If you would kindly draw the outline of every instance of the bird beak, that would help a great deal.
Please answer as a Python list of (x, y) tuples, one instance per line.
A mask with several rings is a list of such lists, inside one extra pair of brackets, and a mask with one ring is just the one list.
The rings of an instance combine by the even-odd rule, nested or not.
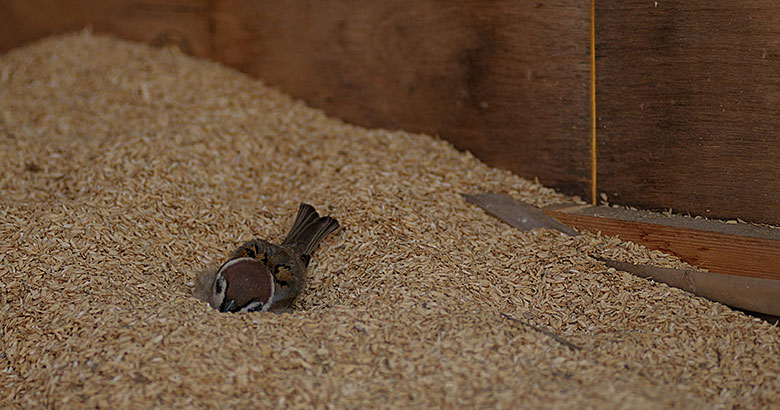
[(232, 311), (235, 307), (235, 301), (231, 299), (231, 300), (223, 302), (219, 309), (220, 312), (228, 312)]

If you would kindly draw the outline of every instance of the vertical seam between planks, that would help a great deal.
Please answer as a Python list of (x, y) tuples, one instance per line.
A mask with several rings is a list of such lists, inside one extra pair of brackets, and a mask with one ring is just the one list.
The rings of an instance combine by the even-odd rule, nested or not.
[(214, 0), (207, 0), (206, 6), (207, 10), (207, 31), (208, 29), (209, 58), (215, 59), (214, 55), (216, 48), (216, 23), (214, 14), (215, 8)]
[(596, 105), (596, 68), (595, 45), (595, 0), (591, 0), (590, 5), (590, 86), (591, 135), (591, 196), (593, 205), (597, 205), (597, 128)]

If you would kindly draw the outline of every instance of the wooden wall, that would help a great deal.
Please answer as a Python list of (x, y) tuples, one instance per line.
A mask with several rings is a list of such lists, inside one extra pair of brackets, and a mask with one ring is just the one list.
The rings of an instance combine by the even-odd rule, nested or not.
[(772, 0), (692, 0), (680, 1), (600, 0), (596, 2), (597, 29), (596, 33), (598, 132), (598, 187), (617, 202), (627, 202), (642, 207), (661, 207), (721, 218), (738, 218), (780, 225), (780, 9)]
[(384, 2), (353, 0), (328, 0), (257, 2), (242, 0), (216, 1), (217, 36), (215, 57), (280, 87), (290, 93), (351, 122), (363, 125), (405, 129), (439, 135), (494, 165), (509, 168), (525, 176), (538, 176), (546, 183), (575, 192), (588, 185), (589, 145), (587, 126), (589, 63), (585, 53), (588, 42), (588, 13), (576, 0), (558, 0), (553, 2), (483, 1), (471, 0), (439, 1), (399, 0)]
[(210, 40), (213, 28), (210, 24), (210, 0), (204, 0), (62, 0), (0, 0), (0, 52), (43, 37), (64, 32), (80, 30), (90, 25), (95, 32), (109, 33), (132, 40), (148, 42), (156, 45), (177, 44), (186, 52), (202, 57), (208, 57), (212, 54)]
[[(382, 2), (347, 0), (297, 0), (256, 2), (248, 0), (40, 0), (33, 5), (25, 0), (0, 0), (0, 52), (49, 34), (80, 29), (88, 23), (95, 30), (160, 45), (172, 43), (193, 54), (230, 64), (335, 115), (357, 124), (419, 131), (441, 136), (492, 164), (588, 199), (591, 191), (590, 70), (590, 2), (579, 0), (519, 1), (437, 0), (397, 0)], [(597, 189), (615, 203), (676, 210), (721, 218), (737, 218), (780, 225), (780, 29), (780, 11), (768, 0), (685, 1), (596, 0)]]

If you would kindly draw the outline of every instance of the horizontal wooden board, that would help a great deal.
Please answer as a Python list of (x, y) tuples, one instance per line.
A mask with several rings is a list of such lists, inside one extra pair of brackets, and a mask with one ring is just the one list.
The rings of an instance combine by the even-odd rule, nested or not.
[(676, 1), (596, 0), (598, 143), (598, 187), (612, 202), (648, 208), (661, 208), (718, 218), (737, 218), (780, 225), (780, 77), (780, 10), (775, 3), (763, 0), (733, 0), (713, 2), (704, 0)]
[[(546, 213), (562, 212), (582, 216), (592, 216), (604, 219), (634, 222), (645, 224), (655, 222), (659, 225), (678, 228), (697, 228), (711, 232), (728, 233), (755, 238), (765, 238), (780, 243), (780, 231), (766, 227), (742, 224), (726, 224), (716, 221), (665, 215), (619, 208), (599, 207), (565, 204), (550, 207), (544, 210), (502, 194), (480, 194), (476, 195), (462, 194), (465, 200), (482, 208), (485, 212), (522, 231), (541, 228), (552, 229), (571, 235), (580, 235), (577, 231), (553, 218)], [(734, 307), (774, 315), (780, 314), (780, 280), (714, 273), (696, 270), (685, 270), (625, 262), (596, 255), (590, 255), (610, 267), (628, 272), (638, 276), (655, 280)]]
[[(674, 255), (691, 264), (717, 273), (761, 278), (780, 279), (780, 231), (769, 228), (743, 226), (739, 228), (744, 234), (724, 233), (728, 231), (716, 225), (721, 222), (713, 221), (703, 222), (714, 224), (712, 229), (705, 229), (700, 222), (696, 228), (686, 227), (670, 218), (668, 223), (662, 224), (657, 220), (652, 223), (643, 221), (644, 217), (640, 216), (633, 220), (625, 216), (619, 219), (607, 212), (598, 212), (603, 207), (576, 207), (569, 209), (545, 209), (545, 213), (563, 223), (579, 230), (585, 230), (614, 236)], [(748, 235), (751, 230), (756, 232)]]
[(398, 0), (382, 2), (351, 0), (296, 0), (276, 1), (224, 0), (215, 2), (216, 58), (253, 75), (339, 117), (356, 124), (410, 130), (441, 136), (492, 165), (503, 167), (574, 194), (587, 195), (590, 187), (589, 92), (589, 14), (588, 3), (574, 0), (536, 2), (459, 0), (447, 2), (428, 0)]
[(774, 279), (748, 277), (690, 270), (683, 270), (666, 268), (647, 265), (636, 265), (624, 262), (612, 260), (603, 260), (607, 266), (660, 282), (733, 307), (764, 315), (771, 315), (765, 320), (777, 322), (775, 315), (780, 315), (780, 280)]

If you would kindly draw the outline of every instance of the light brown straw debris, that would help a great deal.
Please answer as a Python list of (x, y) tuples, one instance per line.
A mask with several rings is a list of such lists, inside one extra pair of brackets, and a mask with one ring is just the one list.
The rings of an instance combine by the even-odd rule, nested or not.
[[(573, 238), (546, 229), (520, 233), (465, 202), (458, 193), (500, 192), (539, 206), (570, 200), (544, 187), (483, 164), (445, 142), (425, 135), (365, 129), (344, 124), (230, 69), (177, 53), (87, 33), (47, 39), (0, 56), (0, 288), (0, 407), (7, 408), (626, 408), (764, 408), (780, 404), (780, 332), (769, 324), (676, 289), (608, 269), (588, 255), (674, 267), (684, 265), (676, 259), (609, 237), (590, 235)], [(275, 241), (284, 235), (301, 200), (338, 219), (343, 228), (325, 240), (312, 257), (308, 286), (292, 313), (221, 314), (192, 297), (192, 287), (201, 268), (221, 261), (236, 245), (257, 235)], [(521, 327), (501, 314), (530, 325)]]

